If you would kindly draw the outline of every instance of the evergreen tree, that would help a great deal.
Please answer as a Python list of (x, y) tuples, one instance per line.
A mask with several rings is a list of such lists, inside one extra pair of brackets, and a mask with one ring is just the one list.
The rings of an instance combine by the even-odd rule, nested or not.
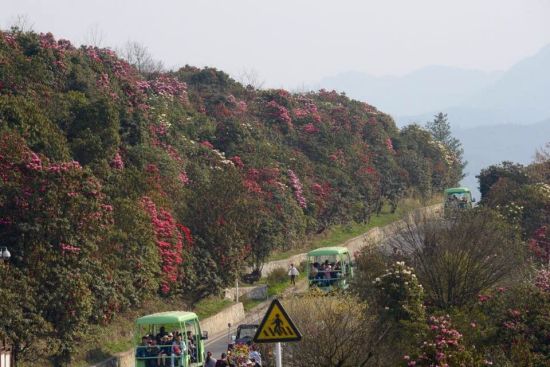
[(468, 162), (463, 160), (463, 155), (464, 151), (460, 140), (451, 135), (451, 127), (446, 114), (441, 112), (434, 116), (434, 120), (426, 123), (426, 128), (431, 134), (434, 139), (435, 140), (443, 144), (449, 151), (452, 155), (454, 159), (453, 167), (455, 172), (453, 181), (457, 181), (450, 184), (455, 185), (464, 177), (463, 171)]

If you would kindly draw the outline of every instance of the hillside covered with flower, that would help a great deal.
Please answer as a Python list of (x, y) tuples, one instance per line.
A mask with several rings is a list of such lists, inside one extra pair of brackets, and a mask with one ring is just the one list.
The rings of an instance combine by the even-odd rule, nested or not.
[(294, 94), (284, 90), (261, 90), (239, 84), (220, 70), (187, 66), (172, 72), (142, 74), (111, 50), (85, 46), (78, 48), (49, 34), (14, 31), (0, 32), (0, 246), (8, 246), (13, 255), (0, 290), (0, 334), (13, 341), (17, 353), (28, 359), (48, 355), (57, 366), (69, 361), (75, 344), (91, 324), (108, 324), (118, 312), (136, 307), (149, 297), (179, 297), (194, 302), (232, 283), (244, 264), (260, 267), (273, 250), (289, 249), (313, 233), (320, 233), (335, 224), (367, 221), (387, 204), (395, 209), (400, 198), (413, 195), (427, 197), (457, 183), (462, 175), (460, 162), (424, 130), (415, 125), (399, 130), (391, 118), (371, 105), (328, 91)]

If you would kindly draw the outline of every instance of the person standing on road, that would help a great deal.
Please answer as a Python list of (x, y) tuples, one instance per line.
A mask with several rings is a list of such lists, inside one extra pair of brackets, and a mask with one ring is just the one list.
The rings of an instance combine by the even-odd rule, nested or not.
[(290, 280), (291, 284), (295, 286), (296, 285), (295, 280), (296, 276), (300, 275), (298, 269), (293, 265), (295, 264), (291, 264), (290, 267), (288, 274), (290, 276)]
[(221, 359), (218, 359), (216, 362), (215, 367), (226, 367), (228, 366), (227, 359), (227, 355), (224, 353), (221, 354)]
[(254, 367), (259, 366), (261, 367), (262, 365), (261, 355), (260, 354), (256, 345), (252, 344), (254, 345), (251, 345), (249, 355), (249, 359), (254, 362)]
[(205, 367), (215, 367), (217, 362), (217, 360), (216, 359), (212, 357), (212, 353), (209, 351), (208, 350), (207, 355), (205, 362)]

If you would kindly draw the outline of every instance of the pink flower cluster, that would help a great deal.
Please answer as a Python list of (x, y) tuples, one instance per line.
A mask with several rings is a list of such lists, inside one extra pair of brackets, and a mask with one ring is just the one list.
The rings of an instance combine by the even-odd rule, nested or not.
[(330, 91), (328, 91), (325, 89), (320, 89), (318, 93), (322, 100), (335, 103), (336, 102), (341, 98), (340, 94), (334, 90)]
[(333, 162), (337, 163), (339, 165), (345, 165), (346, 161), (345, 159), (345, 155), (342, 149), (337, 149), (331, 154), (330, 154), (328, 158)]
[(478, 296), (478, 300), (480, 303), (484, 303), (491, 299), (491, 297), (492, 296), (488, 295), (479, 294)]
[(288, 109), (278, 104), (275, 100), (271, 100), (266, 106), (268, 110), (268, 115), (279, 122), (283, 123), (290, 127), (292, 124), (292, 120), (289, 113)]
[(325, 198), (330, 194), (331, 190), (330, 184), (326, 183), (322, 185), (318, 183), (314, 183), (311, 187), (312, 190), (315, 195), (321, 198)]
[(63, 61), (66, 51), (75, 50), (71, 43), (67, 40), (61, 39), (57, 41), (55, 39), (51, 33), (40, 33), (39, 36), (40, 44), (42, 48), (48, 50), (48, 49), (53, 51), (56, 58), (54, 64), (61, 68), (61, 69), (65, 69), (65, 65)]
[(110, 86), (110, 84), (109, 75), (106, 73), (101, 73), (96, 83), (97, 85), (100, 89), (109, 90)]
[(78, 247), (68, 244), (64, 243), (60, 243), (60, 247), (63, 255), (64, 255), (68, 252), (69, 253), (77, 253), (81, 251), (82, 250)]
[(534, 232), (533, 236), (529, 242), (529, 248), (538, 259), (541, 263), (546, 264), (550, 263), (550, 240), (548, 237), (549, 232), (548, 231), (549, 227), (545, 226), (541, 226)]
[(244, 168), (244, 164), (240, 156), (234, 156), (230, 158), (230, 159), (236, 167), (241, 169)]
[(113, 169), (121, 170), (124, 169), (124, 163), (121, 156), (120, 151), (117, 151), (110, 164)]
[(420, 348), (420, 352), (417, 358), (412, 358), (408, 355), (404, 356), (406, 362), (408, 367), (419, 366), (450, 367), (452, 362), (450, 359), (452, 355), (458, 351), (465, 350), (461, 344), (462, 334), (452, 327), (450, 318), (447, 314), (446, 316), (431, 316), (428, 320), (429, 328), (431, 336), (430, 340), (424, 341)]
[(182, 102), (187, 103), (188, 101), (187, 87), (186, 83), (180, 81), (173, 77), (166, 75), (162, 75), (149, 82), (149, 85), (153, 92), (158, 95), (165, 96), (178, 97)]
[(209, 149), (214, 149), (214, 148), (213, 144), (208, 141), (204, 140), (206, 141), (203, 141), (199, 144), (202, 146)]
[(189, 179), (185, 170), (181, 170), (178, 176), (179, 181), (185, 186), (189, 183)]
[(0, 31), (0, 39), (2, 39), (9, 45), (14, 48), (17, 46), (17, 42), (15, 38), (12, 33), (4, 32)]
[(303, 131), (306, 133), (310, 134), (314, 134), (320, 131), (319, 130), (313, 123), (309, 123), (305, 125), (304, 124)]
[(41, 47), (47, 49), (51, 49), (56, 51), (62, 54), (66, 51), (76, 49), (72, 45), (70, 41), (63, 39), (56, 41), (52, 33), (47, 33), (45, 34), (40, 32), (39, 37)]
[(534, 281), (535, 286), (544, 292), (546, 292), (550, 293), (550, 270), (546, 269), (540, 269), (537, 273), (535, 278)]
[(24, 166), (30, 170), (37, 171), (41, 171), (43, 170), (54, 173), (61, 173), (66, 172), (72, 170), (81, 170), (82, 168), (79, 162), (75, 161), (68, 162), (52, 163), (46, 166), (43, 166), (40, 156), (33, 152), (29, 150), (29, 156)]
[(161, 258), (162, 264), (161, 268), (163, 275), (161, 282), (161, 290), (163, 294), (169, 293), (177, 281), (180, 274), (179, 266), (183, 261), (184, 239), (190, 247), (191, 243), (190, 232), (188, 228), (176, 222), (170, 212), (162, 208), (157, 208), (156, 204), (148, 197), (142, 197), (141, 202), (150, 217), (156, 239), (156, 244)]
[(247, 111), (248, 107), (248, 106), (246, 102), (241, 100), (237, 100), (233, 95), (229, 95), (227, 98), (227, 102), (229, 102), (231, 108), (233, 108), (237, 114), (243, 114)]
[(302, 103), (304, 107), (299, 107), (292, 110), (293, 114), (296, 119), (301, 120), (310, 119), (311, 122), (316, 123), (321, 123), (321, 118), (316, 105), (312, 100), (306, 97), (298, 97), (298, 102)]
[(297, 201), (300, 207), (305, 208), (306, 208), (307, 205), (305, 197), (303, 195), (303, 188), (301, 183), (298, 177), (294, 172), (293, 170), (289, 169), (287, 172), (289, 177), (291, 186), (293, 189), (295, 198)]

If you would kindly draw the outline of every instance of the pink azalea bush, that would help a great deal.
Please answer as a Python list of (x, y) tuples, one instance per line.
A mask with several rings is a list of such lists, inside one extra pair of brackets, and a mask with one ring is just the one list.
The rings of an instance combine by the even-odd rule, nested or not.
[(453, 327), (449, 314), (444, 316), (430, 316), (428, 319), (428, 330), (424, 339), (415, 353), (404, 356), (404, 360), (407, 367), (419, 366), (432, 367), (476, 366), (489, 365), (493, 363), (487, 360), (483, 362), (475, 361), (471, 354), (466, 350), (462, 343), (463, 335)]
[(306, 208), (307, 205), (305, 197), (303, 195), (303, 188), (301, 183), (298, 177), (294, 172), (293, 170), (289, 169), (287, 172), (290, 180), (290, 184), (293, 189), (294, 195), (296, 200), (301, 208)]
[(192, 242), (190, 232), (188, 228), (176, 222), (171, 213), (165, 209), (159, 207), (148, 197), (143, 197), (141, 201), (144, 208), (150, 216), (156, 240), (157, 248), (161, 258), (162, 264), (161, 268), (162, 272), (161, 287), (162, 294), (167, 294), (177, 286), (176, 282), (180, 276), (180, 266), (183, 261), (183, 254), (185, 249), (183, 245), (191, 246)]

